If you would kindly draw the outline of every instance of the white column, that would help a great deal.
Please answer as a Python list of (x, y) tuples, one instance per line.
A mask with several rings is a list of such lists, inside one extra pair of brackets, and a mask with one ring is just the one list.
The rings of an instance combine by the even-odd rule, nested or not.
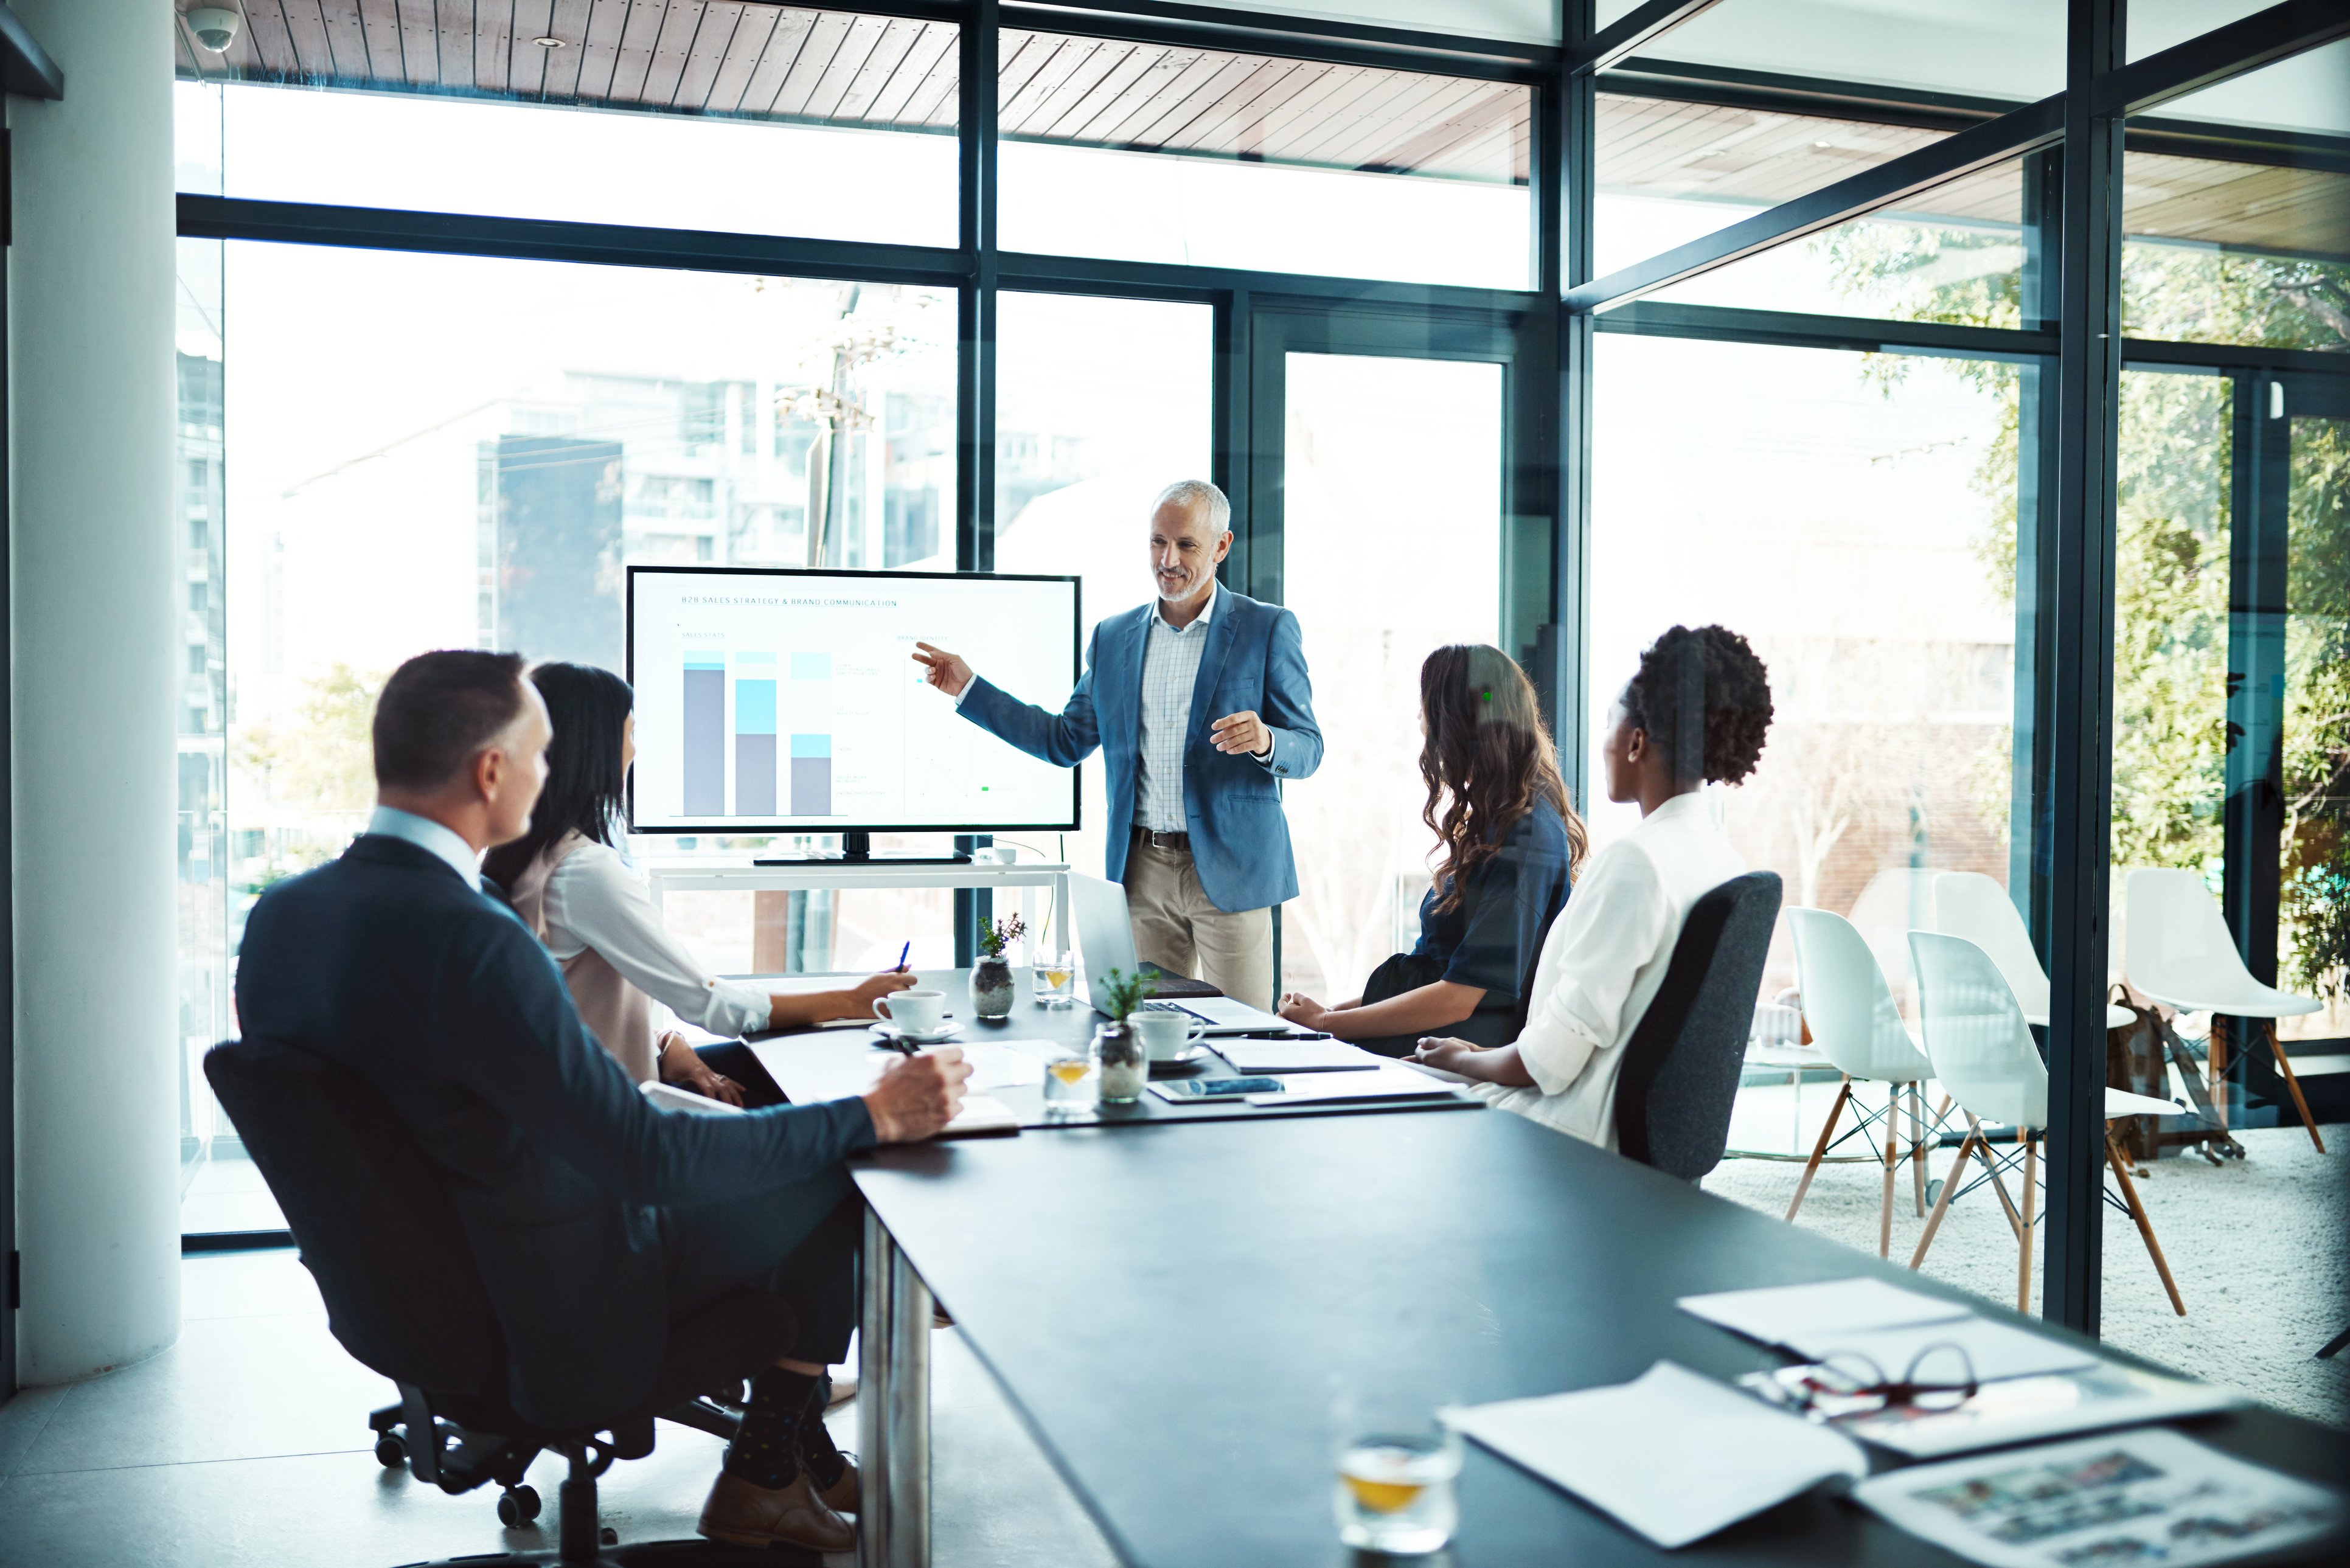
[(185, 589), (173, 584), (174, 270), (172, 8), (167, 0), (15, 0), (16, 12), (65, 73), (65, 100), (11, 99), (15, 184), (8, 289), (12, 431), (16, 1000), (19, 1245), (23, 1257), (19, 1378), (28, 1386), (68, 1381), (149, 1356), (179, 1334), (177, 1022), (173, 656)]

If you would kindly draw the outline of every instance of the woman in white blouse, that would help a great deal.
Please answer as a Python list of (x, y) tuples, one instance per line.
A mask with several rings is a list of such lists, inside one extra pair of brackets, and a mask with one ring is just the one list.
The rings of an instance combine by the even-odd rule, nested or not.
[(722, 1036), (806, 1025), (837, 1017), (870, 1017), (874, 999), (915, 983), (903, 970), (873, 976), (851, 989), (782, 995), (712, 977), (666, 927), (643, 879), (611, 843), (628, 772), (635, 757), (632, 690), (619, 677), (598, 668), (550, 661), (531, 670), (554, 725), (546, 783), (526, 835), (485, 857), (484, 874), (504, 887), (516, 911), (540, 937), (558, 962), (585, 1023), (638, 1082), (660, 1080), (735, 1105), (780, 1100), (745, 1047), (694, 1049), (675, 1031), (654, 1037), (650, 1002), (659, 1000), (681, 1019)]
[(1532, 985), (1527, 1023), (1513, 1044), (1489, 1050), (1451, 1037), (1421, 1040), (1414, 1059), (1472, 1080), (1473, 1090), (1496, 1104), (1603, 1147), (1616, 1147), (1613, 1101), (1625, 1044), (1661, 984), (1688, 910), (1700, 896), (1747, 869), (1713, 819), (1700, 785), (1711, 781), (1733, 784), (1753, 771), (1773, 713), (1766, 670), (1742, 637), (1716, 625), (1692, 630), (1676, 625), (1651, 645), (1612, 711), (1604, 753), (1608, 799), (1638, 805), (1643, 817), (1635, 831), (1593, 854), (1545, 940)]

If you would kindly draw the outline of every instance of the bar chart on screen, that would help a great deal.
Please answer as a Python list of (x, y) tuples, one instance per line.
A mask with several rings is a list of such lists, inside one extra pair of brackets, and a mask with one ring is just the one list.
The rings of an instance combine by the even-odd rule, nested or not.
[(928, 687), (910, 656), (917, 639), (958, 648), (1013, 694), (1057, 709), (1076, 680), (1076, 585), (1066, 578), (636, 567), (629, 575), (629, 673), (637, 693), (639, 759), (632, 778), (631, 823), (639, 831), (1047, 826), (1075, 818), (1075, 774), (1021, 754), (957, 717), (951, 701)]

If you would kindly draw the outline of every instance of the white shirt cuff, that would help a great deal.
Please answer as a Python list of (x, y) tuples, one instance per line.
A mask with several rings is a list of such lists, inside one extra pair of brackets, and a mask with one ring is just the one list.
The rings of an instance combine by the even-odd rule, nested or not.
[(951, 698), (951, 701), (957, 710), (961, 708), (975, 684), (978, 678), (974, 675), (971, 680), (966, 681), (963, 687)]
[(737, 1036), (767, 1027), (772, 1015), (772, 999), (768, 993), (737, 982), (713, 979), (708, 982), (709, 1001), (701, 1025), (713, 1033), (724, 1036)]

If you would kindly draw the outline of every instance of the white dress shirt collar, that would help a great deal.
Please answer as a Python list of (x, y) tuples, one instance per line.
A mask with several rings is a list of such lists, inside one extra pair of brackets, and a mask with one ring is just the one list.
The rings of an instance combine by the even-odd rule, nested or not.
[(1159, 624), (1159, 628), (1176, 636), (1187, 635), (1195, 628), (1205, 628), (1211, 620), (1222, 592), (1221, 584), (1212, 580), (1208, 598), (1197, 617), (1184, 627), (1177, 628), (1166, 618), (1164, 598), (1154, 600), (1154, 618)]
[(397, 838), (432, 854), (451, 867), (477, 893), (481, 888), (478, 855), (462, 836), (437, 821), (379, 804), (369, 821), (367, 832)]

